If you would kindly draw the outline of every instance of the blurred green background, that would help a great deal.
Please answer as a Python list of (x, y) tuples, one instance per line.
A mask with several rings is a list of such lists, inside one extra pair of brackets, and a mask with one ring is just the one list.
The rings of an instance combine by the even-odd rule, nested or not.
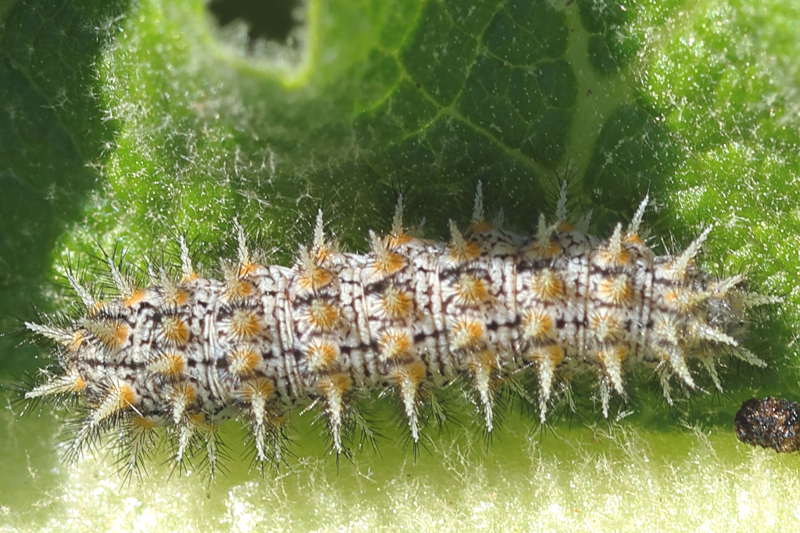
[[(634, 376), (630, 403), (616, 402), (611, 422), (600, 421), (591, 386), (578, 389), (579, 409), (541, 430), (528, 415), (512, 410), (488, 447), (472, 422), (432, 435), (416, 461), (400, 424), (386, 422), (379, 454), (365, 449), (337, 465), (307, 417), (295, 424), (296, 459), (285, 470), (262, 477), (234, 458), (229, 475), (209, 486), (198, 476), (168, 478), (169, 468), (156, 466), (151, 478), (123, 488), (104, 456), (69, 466), (58, 462), (60, 414), (46, 412), (20, 417), (4, 392), (0, 460), (10, 474), (0, 478), (0, 531), (133, 529), (154, 530), (212, 529), (242, 531), (289, 527), (326, 530), (407, 527), (447, 529), (571, 529), (587, 527), (635, 529), (646, 519), (666, 529), (767, 526), (798, 518), (787, 502), (796, 487), (796, 460), (737, 445), (729, 425), (742, 399), (769, 394), (797, 398), (798, 250), (800, 243), (800, 92), (799, 2), (558, 0), (269, 2), (1, 0), (0, 13), (0, 380), (11, 385), (48, 362), (46, 350), (20, 333), (21, 320), (65, 308), (73, 299), (62, 280), (63, 266), (73, 264), (89, 282), (98, 280), (98, 250), (124, 249), (132, 266), (174, 257), (176, 234), (186, 233), (199, 260), (209, 267), (233, 252), (231, 222), (237, 216), (278, 263), (289, 263), (299, 244), (308, 241), (316, 209), (323, 208), (330, 229), (348, 249), (364, 249), (368, 229), (386, 230), (399, 192), (405, 195), (409, 220), (423, 220), (429, 236), (444, 237), (448, 219), (467, 222), (477, 181), (482, 181), (489, 211), (502, 209), (511, 228), (529, 232), (540, 211), (552, 212), (559, 182), (566, 179), (574, 212), (594, 211), (596, 232), (608, 232), (616, 221), (628, 219), (646, 192), (656, 201), (646, 219), (659, 252), (679, 250), (710, 221), (716, 224), (701, 262), (713, 274), (746, 273), (752, 290), (784, 297), (784, 303), (755, 316), (746, 345), (769, 363), (763, 371), (733, 361), (722, 373), (726, 394), (700, 392), (668, 409), (654, 380)], [(228, 438), (239, 453), (240, 431), (232, 425)]]

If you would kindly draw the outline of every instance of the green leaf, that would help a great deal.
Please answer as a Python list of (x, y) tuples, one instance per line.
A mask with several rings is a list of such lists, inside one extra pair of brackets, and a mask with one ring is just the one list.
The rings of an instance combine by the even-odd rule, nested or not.
[[(322, 207), (330, 228), (349, 248), (364, 248), (367, 228), (387, 229), (398, 193), (404, 193), (411, 220), (426, 219), (430, 235), (445, 235), (448, 218), (467, 221), (476, 183), (482, 180), (489, 209), (503, 209), (511, 226), (528, 231), (541, 211), (552, 211), (559, 180), (568, 179), (574, 208), (580, 213), (592, 208), (598, 233), (629, 217), (647, 192), (658, 206), (646, 219), (662, 252), (685, 246), (706, 224), (715, 223), (702, 264), (713, 273), (746, 272), (752, 290), (784, 297), (784, 303), (753, 323), (747, 345), (770, 364), (765, 371), (734, 364), (723, 376), (729, 395), (698, 395), (680, 409), (667, 409), (649, 382), (637, 385), (636, 416), (627, 426), (665, 429), (689, 422), (726, 432), (740, 400), (755, 394), (797, 396), (800, 299), (797, 289), (800, 235), (800, 70), (798, 66), (800, 7), (796, 2), (543, 0), (445, 1), (306, 0), (292, 44), (248, 42), (245, 22), (220, 28), (201, 0), (0, 1), (0, 329), (0, 374), (17, 380), (22, 371), (44, 365), (30, 346), (19, 347), (12, 330), (37, 307), (54, 311), (70, 300), (58, 277), (64, 264), (90, 265), (99, 248), (124, 247), (133, 264), (173, 253), (176, 235), (184, 232), (207, 263), (232, 252), (232, 221), (237, 218), (277, 251), (274, 261), (288, 263), (299, 244), (309, 241), (314, 213)], [(43, 469), (53, 456), (41, 450), (34, 469)], [(725, 454), (744, 453), (743, 448), (719, 443)], [(17, 434), (25, 424), (9, 417), (7, 424)]]

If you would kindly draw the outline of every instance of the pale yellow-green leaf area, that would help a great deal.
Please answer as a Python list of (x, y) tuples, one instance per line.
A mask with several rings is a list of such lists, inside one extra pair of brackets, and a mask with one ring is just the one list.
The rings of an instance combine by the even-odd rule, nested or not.
[(1, 450), (12, 475), (0, 480), (0, 532), (73, 532), (96, 531), (173, 532), (219, 531), (240, 533), (266, 531), (573, 531), (778, 531), (800, 520), (794, 497), (800, 487), (798, 458), (750, 448), (736, 442), (730, 432), (681, 429), (669, 432), (636, 430), (617, 424), (600, 424), (578, 430), (562, 428), (540, 434), (522, 430), (507, 431), (487, 448), (474, 433), (453, 432), (416, 457), (385, 442), (379, 458), (372, 451), (339, 464), (323, 453), (294, 459), (280, 469), (260, 475), (236, 464), (230, 473), (209, 485), (195, 472), (169, 474), (169, 467), (156, 467), (145, 480), (122, 486), (114, 466), (103, 458), (83, 460), (68, 466), (32, 460), (29, 451), (54, 444), (50, 438), (36, 446), (36, 432), (45, 431), (51, 419), (28, 419), (22, 422), (3, 414), (3, 426), (18, 435), (13, 450), (5, 444)]

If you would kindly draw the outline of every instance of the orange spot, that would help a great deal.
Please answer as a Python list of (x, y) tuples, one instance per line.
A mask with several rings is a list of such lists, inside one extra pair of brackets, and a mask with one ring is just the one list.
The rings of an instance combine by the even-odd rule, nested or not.
[(70, 352), (77, 352), (83, 344), (86, 338), (83, 330), (76, 330), (73, 334), (72, 339), (66, 349)]
[(328, 245), (324, 244), (318, 247), (314, 252), (314, 257), (315, 261), (319, 264), (323, 264), (330, 259), (333, 254), (334, 256), (335, 250)]
[(189, 423), (198, 428), (205, 430), (211, 430), (213, 426), (209, 424), (204, 413), (199, 412), (189, 415), (188, 419)]
[(194, 386), (190, 384), (186, 383), (181, 383), (176, 386), (173, 390), (173, 396), (175, 400), (184, 404), (185, 405), (191, 404), (195, 400), (196, 396), (196, 390)]
[(617, 316), (609, 312), (599, 311), (592, 314), (590, 318), (591, 327), (594, 334), (598, 339), (603, 340), (614, 338), (620, 333), (620, 322)]
[(87, 386), (86, 382), (80, 375), (76, 375), (74, 383), (71, 389), (72, 392), (81, 392), (85, 390)]
[(98, 408), (92, 412), (90, 419), (92, 426), (122, 410), (134, 405), (136, 401), (136, 394), (132, 386), (126, 383), (118, 383), (111, 386), (99, 405), (91, 403), (89, 404)]
[(338, 308), (321, 300), (315, 300), (311, 305), (307, 317), (308, 321), (313, 325), (323, 331), (329, 331), (338, 326), (340, 319), (340, 313)]
[(469, 363), (470, 369), (474, 372), (482, 370), (490, 370), (497, 367), (497, 355), (493, 350), (485, 349), (474, 354)]
[(473, 320), (461, 320), (454, 325), (451, 330), (451, 337), (453, 341), (453, 345), (455, 349), (462, 349), (476, 346), (484, 340), (485, 332), (485, 327), (482, 322)]
[(172, 294), (168, 296), (167, 301), (175, 305), (180, 306), (185, 305), (189, 301), (190, 297), (190, 292), (186, 290), (182, 289), (175, 289)]
[(182, 346), (188, 343), (190, 336), (190, 331), (189, 327), (185, 321), (178, 317), (173, 316), (165, 318), (162, 324), (162, 329), (164, 337), (170, 342), (178, 346)]
[(390, 235), (388, 241), (388, 246), (392, 248), (398, 247), (405, 244), (410, 242), (414, 239), (403, 231), (399, 233)]
[(238, 269), (238, 276), (241, 278), (247, 277), (257, 271), (262, 266), (258, 264), (251, 262), (247, 262), (240, 265)]
[(632, 257), (629, 251), (621, 247), (617, 252), (609, 249), (605, 249), (598, 252), (598, 257), (602, 265), (610, 265), (623, 266), (628, 265), (632, 262)]
[(233, 314), (231, 318), (231, 328), (234, 335), (240, 339), (251, 339), (257, 335), (258, 335), (262, 328), (257, 314), (251, 311), (242, 309), (237, 309)]
[(628, 303), (632, 300), (633, 294), (633, 289), (628, 276), (624, 274), (615, 278), (608, 278), (601, 280), (598, 286), (598, 294), (600, 298), (607, 302), (618, 305)]
[(544, 257), (554, 257), (562, 252), (562, 246), (557, 242), (551, 241), (547, 247), (542, 252)]
[(273, 394), (275, 387), (272, 381), (266, 378), (251, 379), (245, 382), (242, 391), (242, 397), (247, 401), (252, 401), (253, 399), (260, 398), (264, 399), (268, 398)]
[(333, 256), (339, 253), (335, 246), (328, 243), (323, 243), (315, 248), (311, 253), (313, 259), (315, 263), (319, 265), (323, 265), (329, 261), (333, 259)]
[(374, 263), (373, 264), (373, 268), (378, 271), (388, 275), (393, 274), (403, 269), (407, 264), (407, 259), (403, 256), (397, 253), (385, 251), (378, 254)]
[(121, 321), (113, 321), (104, 323), (95, 328), (93, 332), (98, 339), (109, 349), (114, 350), (121, 348), (128, 338), (130, 330), (129, 326), (125, 323)]
[(529, 361), (550, 361), (554, 366), (558, 366), (565, 359), (565, 353), (563, 348), (557, 344), (550, 344), (548, 345), (538, 346), (530, 350), (526, 356)]
[(488, 288), (483, 280), (463, 273), (457, 284), (457, 293), (460, 299), (467, 305), (476, 305), (487, 301), (490, 297)]
[(316, 291), (330, 284), (333, 280), (333, 276), (331, 272), (319, 266), (312, 266), (305, 270), (298, 278), (298, 285), (303, 289)]
[(199, 279), (199, 275), (195, 272), (191, 272), (191, 273), (184, 275), (181, 279), (181, 283), (186, 284), (190, 283)]
[(413, 347), (413, 340), (409, 332), (399, 330), (393, 330), (383, 333), (379, 341), (381, 348), (381, 355), (383, 359), (393, 359), (409, 353)]
[(315, 371), (320, 371), (326, 369), (336, 361), (340, 353), (337, 345), (328, 341), (315, 340), (308, 346), (306, 354), (311, 368)]
[(249, 281), (241, 279), (237, 279), (229, 282), (229, 284), (226, 295), (229, 300), (241, 299), (249, 297), (255, 294), (256, 290), (254, 285)]
[(410, 294), (394, 287), (388, 287), (381, 296), (381, 302), (383, 310), (388, 317), (395, 319), (407, 318), (413, 309), (413, 299)]
[(135, 392), (131, 386), (127, 384), (121, 384), (115, 392), (117, 399), (119, 409), (123, 409), (134, 404), (136, 397)]
[(562, 252), (562, 247), (556, 240), (548, 240), (544, 245), (536, 241), (530, 245), (527, 250), (528, 254), (532, 254), (534, 258), (541, 259), (548, 258), (552, 258), (558, 255)]
[(106, 302), (102, 301), (96, 301), (87, 311), (87, 313), (90, 318), (95, 316), (101, 312), (106, 306)]
[(626, 243), (636, 245), (644, 245), (644, 242), (638, 234), (639, 233), (630, 233), (625, 236), (624, 241)]
[(161, 356), (157, 362), (152, 366), (152, 370), (163, 375), (174, 378), (181, 376), (184, 372), (186, 366), (186, 362), (183, 355), (176, 353), (168, 353)]
[(423, 362), (419, 361), (417, 361), (404, 365), (398, 366), (393, 372), (393, 377), (397, 384), (401, 386), (404, 381), (410, 381), (413, 385), (417, 385), (422, 381), (423, 381), (427, 373), (427, 368)]
[(158, 424), (156, 420), (144, 416), (137, 415), (131, 418), (131, 424), (135, 430), (144, 431), (148, 431), (154, 429)]
[(618, 363), (624, 361), (629, 352), (629, 348), (625, 345), (615, 345), (609, 348), (601, 350), (596, 354), (598, 360), (605, 365), (609, 362), (613, 361)]
[(451, 245), (449, 254), (452, 260), (456, 262), (462, 262), (471, 261), (479, 257), (481, 253), (480, 247), (476, 242), (469, 241), (459, 245)]
[(129, 334), (129, 327), (127, 324), (120, 322), (115, 327), (113, 331), (114, 335), (114, 339), (117, 345), (118, 346), (122, 346), (128, 338)]
[(146, 296), (148, 292), (144, 289), (135, 289), (128, 297), (123, 300), (123, 307), (131, 307), (142, 301)]
[(523, 318), (525, 336), (530, 339), (540, 339), (551, 335), (553, 328), (553, 320), (547, 313), (540, 311), (528, 311)]
[(177, 376), (181, 375), (184, 371), (186, 364), (185, 360), (183, 356), (179, 354), (172, 353), (165, 356), (167, 365), (164, 373), (169, 376)]
[(555, 272), (549, 269), (545, 269), (533, 277), (531, 284), (532, 291), (536, 298), (545, 302), (553, 302), (564, 296), (564, 283), (560, 276)]
[(563, 221), (561, 222), (560, 222), (557, 229), (561, 232), (569, 232), (574, 230), (575, 226), (569, 222)]
[(349, 390), (352, 385), (352, 380), (348, 374), (339, 373), (321, 377), (317, 383), (317, 387), (320, 391), (322, 393), (326, 395), (333, 393), (340, 395)]
[(469, 230), (474, 233), (485, 233), (493, 230), (494, 226), (490, 223), (486, 221), (483, 220), (472, 223)]
[(241, 349), (233, 352), (228, 355), (228, 359), (230, 363), (231, 372), (239, 376), (246, 376), (252, 373), (261, 361), (261, 358), (257, 352), (251, 349)]
[(664, 295), (664, 300), (668, 303), (682, 312), (687, 312), (693, 309), (697, 303), (703, 300), (703, 294), (684, 289), (674, 289), (667, 291)]

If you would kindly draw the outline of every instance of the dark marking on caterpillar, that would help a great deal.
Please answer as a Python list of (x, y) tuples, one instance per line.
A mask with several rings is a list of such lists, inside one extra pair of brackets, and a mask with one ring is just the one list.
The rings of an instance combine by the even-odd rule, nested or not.
[(800, 450), (800, 403), (773, 397), (768, 397), (763, 399), (752, 398), (744, 402), (735, 416), (735, 429), (737, 437), (741, 442), (754, 446), (759, 446), (772, 449), (778, 452), (794, 452)]
[(293, 267), (263, 264), (248, 246), (245, 232), (235, 223), (239, 253), (216, 280), (196, 274), (186, 243), (180, 242), (180, 276), (161, 274), (145, 283), (135, 283), (112, 259), (108, 262), (117, 293), (109, 299), (98, 299), (70, 273), (66, 274), (85, 311), (63, 324), (25, 323), (30, 330), (55, 342), (59, 372), (28, 391), (26, 398), (78, 396), (83, 410), (71, 449), (74, 456), (105, 433), (114, 432), (129, 457), (122, 462), (137, 468), (163, 433), (173, 445), (177, 463), (198, 452), (213, 469), (220, 449), (217, 426), (232, 417), (249, 425), (257, 462), (281, 460), (287, 416), (300, 409), (318, 409), (326, 417), (335, 453), (346, 451), (342, 439), (343, 428), (364, 423), (351, 401), (354, 396), (392, 394), (397, 398), (413, 443), (420, 439), (423, 406), (437, 406), (434, 393), (453, 382), (466, 384), (488, 432), (493, 429), (497, 387), (525, 371), (537, 375), (539, 417), (543, 423), (556, 386), (581, 373), (595, 374), (603, 415), (607, 417), (611, 393), (625, 397), (624, 376), (631, 367), (651, 366), (671, 404), (670, 381), (696, 389), (690, 366), (705, 367), (717, 389), (723, 389), (715, 368), (718, 360), (732, 355), (758, 367), (765, 364), (736, 340), (749, 308), (775, 301), (740, 289), (743, 275), (717, 280), (696, 267), (695, 258), (711, 228), (707, 229), (681, 254), (658, 256), (646, 245), (641, 226), (647, 199), (642, 202), (629, 225), (618, 224), (607, 239), (587, 235), (588, 217), (576, 225), (568, 221), (564, 188), (553, 221), (540, 214), (535, 233), (529, 237), (513, 234), (486, 220), (479, 187), (470, 227), (463, 232), (452, 223), (449, 243), (416, 238), (403, 226), (401, 198), (390, 231), (385, 237), (370, 233), (371, 250), (363, 254), (343, 252), (324, 232), (320, 213), (311, 246), (301, 248)]

